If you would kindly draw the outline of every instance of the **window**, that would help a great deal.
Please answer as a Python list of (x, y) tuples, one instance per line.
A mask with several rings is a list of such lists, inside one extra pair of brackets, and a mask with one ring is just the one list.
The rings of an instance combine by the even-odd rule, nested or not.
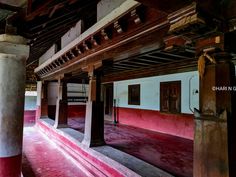
[(128, 88), (128, 104), (131, 105), (140, 105), (140, 84), (135, 84), (137, 85), (129, 85)]
[(179, 113), (181, 112), (181, 81), (176, 81), (172, 82), (161, 82), (160, 85), (160, 109), (162, 112)]

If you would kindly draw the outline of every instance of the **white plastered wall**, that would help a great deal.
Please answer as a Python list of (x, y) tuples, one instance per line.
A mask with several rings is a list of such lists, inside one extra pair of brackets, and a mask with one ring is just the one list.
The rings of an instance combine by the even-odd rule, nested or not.
[[(165, 75), (145, 78), (129, 80), (114, 82), (114, 99), (116, 99), (117, 105), (118, 107), (133, 108), (143, 109), (150, 110), (160, 110), (160, 82), (176, 81), (181, 80), (181, 113), (193, 113), (190, 111), (195, 108), (199, 109), (199, 79), (197, 70), (192, 72), (189, 72), (174, 74)], [(128, 86), (133, 84), (140, 84), (140, 105), (128, 105)]]

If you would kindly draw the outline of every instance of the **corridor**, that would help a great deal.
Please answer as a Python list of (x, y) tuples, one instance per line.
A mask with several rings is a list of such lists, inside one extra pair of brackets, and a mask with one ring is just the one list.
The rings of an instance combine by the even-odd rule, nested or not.
[(91, 176), (90, 173), (83, 166), (73, 163), (69, 156), (65, 156), (55, 144), (54, 144), (42, 134), (37, 130), (33, 127), (28, 126), (24, 128), (23, 153), (23, 157), (22, 172), (24, 177), (54, 177), (52, 176), (59, 177), (80, 177)]

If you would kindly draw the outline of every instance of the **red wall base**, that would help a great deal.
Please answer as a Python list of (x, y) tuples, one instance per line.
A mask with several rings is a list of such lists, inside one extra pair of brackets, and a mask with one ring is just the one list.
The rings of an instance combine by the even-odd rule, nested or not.
[(160, 111), (146, 110), (140, 109), (122, 108), (120, 107), (115, 109), (117, 109), (117, 118), (119, 122), (119, 123), (133, 126), (141, 128), (168, 134), (185, 138), (193, 140), (194, 132), (194, 122), (193, 115), (189, 114), (173, 114), (161, 113)]
[[(76, 118), (76, 117), (80, 118), (84, 118), (85, 116), (86, 109), (86, 105), (69, 105), (68, 108), (68, 117), (71, 118)], [(26, 124), (33, 123), (40, 118), (40, 106), (37, 106), (36, 110), (25, 110), (24, 113), (24, 123)], [(55, 111), (56, 107), (55, 105), (52, 105), (48, 106), (48, 114), (50, 118), (55, 118)]]
[[(85, 117), (86, 105), (69, 105), (68, 108), (68, 117), (72, 118), (81, 117), (79, 118), (84, 117)], [(55, 117), (56, 105), (49, 105), (48, 108), (48, 114), (50, 118), (55, 119)]]
[(69, 105), (68, 108), (68, 117), (72, 118), (77, 117), (82, 118), (80, 117), (84, 118), (85, 116), (86, 109), (86, 105)]
[(22, 155), (17, 155), (17, 156), (0, 158), (0, 177), (20, 177), (21, 175), (21, 163)]
[(35, 123), (36, 111), (37, 110), (25, 110), (24, 113), (24, 124), (30, 124)]

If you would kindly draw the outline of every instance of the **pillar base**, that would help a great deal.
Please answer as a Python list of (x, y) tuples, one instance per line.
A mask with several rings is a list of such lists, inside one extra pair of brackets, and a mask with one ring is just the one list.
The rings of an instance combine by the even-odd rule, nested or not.
[(87, 147), (93, 147), (106, 145), (105, 141), (103, 140), (91, 140), (93, 141), (89, 140), (85, 140), (85, 138), (82, 142), (82, 144), (83, 144)]
[(64, 128), (68, 127), (67, 122), (68, 124), (67, 120), (68, 122), (67, 118), (68, 120), (67, 115), (68, 117), (68, 105), (67, 100), (57, 100), (56, 110), (55, 117), (55, 122), (54, 127), (57, 128)]
[(194, 169), (193, 171), (194, 177), (201, 177), (210, 176), (219, 177), (223, 176), (225, 177), (229, 176), (228, 152), (228, 143), (227, 120), (227, 114), (226, 110), (218, 117), (211, 115), (203, 115), (196, 113), (195, 109), (195, 124), (194, 147)]
[(58, 128), (56, 129), (61, 128), (66, 128), (70, 127), (66, 124), (62, 124), (56, 125), (55, 123), (54, 128)]
[(41, 116), (40, 119), (46, 119), (50, 117), (47, 116)]
[(82, 142), (82, 143), (89, 147), (105, 145), (104, 136), (104, 107), (103, 102), (93, 101), (88, 101), (86, 105), (86, 109), (85, 128), (84, 138)]
[(21, 175), (21, 164), (22, 156), (21, 154), (16, 156), (10, 157), (5, 157), (1, 158), (0, 156), (0, 177), (20, 177)]

